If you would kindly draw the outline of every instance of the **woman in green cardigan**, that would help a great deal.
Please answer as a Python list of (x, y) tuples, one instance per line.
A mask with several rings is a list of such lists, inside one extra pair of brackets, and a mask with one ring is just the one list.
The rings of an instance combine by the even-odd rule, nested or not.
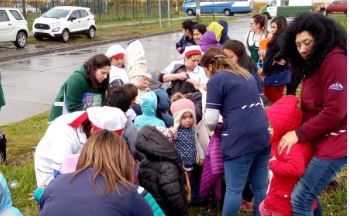
[(51, 109), (49, 120), (51, 122), (60, 115), (76, 111), (84, 110), (88, 107), (93, 106), (102, 106), (105, 101), (105, 97), (109, 82), (109, 72), (111, 68), (111, 64), (109, 59), (105, 55), (101, 54), (97, 54), (86, 61), (82, 67), (74, 72), (63, 85), (60, 90)]

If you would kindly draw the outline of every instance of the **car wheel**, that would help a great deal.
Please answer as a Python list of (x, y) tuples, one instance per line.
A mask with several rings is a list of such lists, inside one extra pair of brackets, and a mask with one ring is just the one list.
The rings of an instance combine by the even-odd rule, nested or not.
[(264, 12), (263, 15), (264, 15), (269, 19), (267, 20), (271, 19), (271, 17), (269, 13), (268, 12)]
[(66, 29), (65, 28), (62, 32), (61, 36), (61, 40), (64, 42), (68, 42), (70, 38), (70, 35), (68, 30)]
[(225, 9), (224, 12), (223, 12), (225, 16), (230, 16), (231, 15), (231, 11), (229, 9)]
[(27, 36), (25, 32), (21, 31), (17, 33), (16, 40), (14, 43), (17, 48), (24, 48), (26, 46), (27, 42)]
[(92, 25), (89, 29), (87, 34), (88, 38), (90, 38), (91, 39), (95, 37), (96, 33), (96, 30)]
[(194, 14), (193, 10), (189, 9), (187, 11), (187, 15), (191, 16), (195, 15)]

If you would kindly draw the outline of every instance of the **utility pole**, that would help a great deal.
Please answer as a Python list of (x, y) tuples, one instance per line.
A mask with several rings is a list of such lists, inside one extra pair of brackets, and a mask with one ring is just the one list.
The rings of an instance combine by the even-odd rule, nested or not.
[(196, 21), (199, 22), (200, 20), (200, 0), (196, 0)]

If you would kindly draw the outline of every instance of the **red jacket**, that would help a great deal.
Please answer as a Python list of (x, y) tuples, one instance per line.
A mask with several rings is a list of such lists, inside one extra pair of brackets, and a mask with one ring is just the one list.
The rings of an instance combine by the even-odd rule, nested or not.
[(321, 159), (335, 159), (347, 156), (347, 135), (346, 131), (347, 125), (347, 58), (346, 53), (343, 49), (336, 47), (327, 55), (318, 70), (311, 76), (304, 79), (302, 87), (301, 100), (301, 106), (304, 117), (302, 126), (295, 130), (300, 141), (310, 141), (315, 148), (315, 156)]
[(270, 140), (272, 147), (272, 156), (276, 158), (276, 160), (271, 160), (269, 164), (270, 169), (273, 173), (268, 193), (264, 201), (265, 208), (274, 212), (278, 212), (285, 216), (292, 216), (290, 197), (294, 187), (304, 172), (313, 154), (311, 143), (296, 143), (291, 149), (287, 156), (285, 150), (280, 156), (278, 153), (278, 147), (281, 137), (286, 133), (293, 130), (301, 124), (302, 118), (301, 110), (297, 106), (299, 100), (296, 96), (289, 95), (280, 99), (269, 108), (266, 111), (270, 124), (274, 131), (274, 133)]

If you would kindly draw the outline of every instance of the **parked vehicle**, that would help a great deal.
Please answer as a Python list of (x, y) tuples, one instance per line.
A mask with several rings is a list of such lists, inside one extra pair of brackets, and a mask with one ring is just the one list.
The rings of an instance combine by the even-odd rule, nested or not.
[[(28, 14), (28, 12), (35, 13), (41, 13), (41, 10), (38, 8), (32, 6), (28, 4), (25, 5), (25, 10)], [(21, 3), (19, 4), (17, 4), (16, 6), (23, 14), (23, 7)]]
[[(234, 15), (234, 13), (246, 13), (251, 11), (254, 7), (254, 5), (253, 0), (200, 0), (200, 12), (203, 13), (224, 13), (225, 16)], [(196, 11), (196, 1), (194, 0), (184, 0), (182, 7), (182, 11), (188, 14), (189, 15), (195, 15)]]
[(269, 20), (272, 17), (278, 16), (293, 17), (297, 15), (299, 13), (312, 11), (313, 1), (314, 0), (270, 0), (265, 8), (263, 8), (258, 12), (268, 17)]
[(327, 5), (323, 5), (319, 10), (325, 14), (327, 15), (331, 13), (342, 13), (347, 14), (347, 0), (336, 0)]
[(68, 6), (59, 6), (51, 9), (44, 14), (40, 17), (34, 20), (33, 26), (32, 28), (34, 37), (38, 40), (43, 40), (43, 38), (59, 38), (64, 42), (68, 42), (71, 34), (86, 34), (90, 38), (94, 38), (96, 33), (95, 16), (91, 13), (89, 8), (82, 7)]
[(17, 48), (23, 48), (27, 45), (28, 31), (28, 26), (27, 22), (19, 10), (15, 8), (8, 8), (0, 7), (0, 42), (13, 42)]

